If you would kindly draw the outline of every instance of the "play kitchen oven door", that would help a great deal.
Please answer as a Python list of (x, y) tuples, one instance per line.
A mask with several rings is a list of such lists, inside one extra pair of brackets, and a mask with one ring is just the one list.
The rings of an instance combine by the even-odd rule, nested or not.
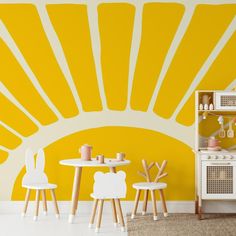
[(216, 161), (210, 160), (212, 161), (202, 161), (202, 176), (201, 174), (202, 180), (201, 179), (202, 188), (202, 199), (235, 199), (236, 201), (236, 161), (232, 160), (214, 160)]

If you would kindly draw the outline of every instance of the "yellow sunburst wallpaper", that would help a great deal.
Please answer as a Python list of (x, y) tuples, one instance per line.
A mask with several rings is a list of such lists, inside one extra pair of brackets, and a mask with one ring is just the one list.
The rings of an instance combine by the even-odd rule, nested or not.
[[(50, 181), (58, 184), (57, 194), (58, 200), (70, 200), (74, 171), (73, 167), (66, 167), (59, 164), (60, 160), (79, 157), (79, 147), (86, 143), (93, 145), (93, 155), (102, 154), (108, 157), (115, 157), (117, 152), (125, 152), (127, 159), (131, 160), (131, 164), (122, 168), (127, 174), (128, 195), (126, 200), (133, 200), (135, 195), (132, 184), (143, 179), (136, 172), (141, 169), (141, 160), (156, 161), (168, 160), (167, 171), (169, 175), (165, 180), (169, 186), (166, 195), (167, 200), (194, 200), (194, 156), (192, 150), (194, 143), (194, 91), (199, 89), (230, 90), (236, 85), (236, 4), (233, 0), (226, 2), (214, 0), (210, 1), (187, 1), (182, 0), (170, 1), (137, 1), (131, 0), (117, 1), (79, 1), (73, 0), (64, 2), (55, 0), (37, 1), (0, 2), (0, 136), (0, 200), (23, 200), (26, 192), (20, 185), (25, 172), (24, 163), (24, 151), (29, 147), (36, 151), (40, 148), (44, 148), (46, 156), (46, 172)], [(79, 199), (90, 200), (89, 196), (92, 191), (93, 175), (98, 169), (84, 168)], [(208, 121), (210, 128), (201, 132), (202, 137), (208, 137), (219, 129), (217, 123)], [(236, 139), (224, 140), (226, 146), (235, 145)]]

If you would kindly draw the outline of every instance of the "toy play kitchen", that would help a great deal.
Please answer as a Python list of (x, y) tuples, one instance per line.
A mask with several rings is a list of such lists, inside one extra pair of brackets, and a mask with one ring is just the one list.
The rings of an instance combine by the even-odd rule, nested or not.
[(212, 200), (236, 200), (236, 143), (234, 139), (234, 130), (236, 119), (236, 92), (216, 91), (211, 91), (196, 91), (195, 96), (195, 146), (194, 150), (195, 154), (195, 172), (196, 192), (195, 211), (201, 220), (202, 212), (202, 202)]

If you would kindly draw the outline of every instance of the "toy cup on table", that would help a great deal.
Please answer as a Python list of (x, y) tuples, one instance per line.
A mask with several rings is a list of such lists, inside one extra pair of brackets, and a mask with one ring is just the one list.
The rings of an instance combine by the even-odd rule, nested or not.
[(79, 150), (79, 151), (81, 154), (81, 159), (85, 161), (90, 161), (91, 159), (92, 146), (88, 145), (89, 144), (84, 144)]
[(117, 161), (124, 161), (125, 155), (125, 153), (120, 152), (116, 154), (116, 157)]
[(104, 164), (104, 155), (99, 155), (98, 154), (97, 159), (100, 164)]

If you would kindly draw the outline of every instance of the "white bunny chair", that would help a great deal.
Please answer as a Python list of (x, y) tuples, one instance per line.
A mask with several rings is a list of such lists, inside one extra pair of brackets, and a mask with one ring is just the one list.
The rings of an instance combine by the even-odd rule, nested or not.
[(25, 200), (25, 205), (22, 214), (23, 218), (25, 216), (27, 209), (30, 196), (31, 190), (36, 190), (36, 209), (34, 218), (35, 222), (38, 218), (39, 204), (40, 198), (40, 194), (42, 191), (43, 207), (45, 216), (47, 213), (47, 209), (46, 190), (50, 190), (56, 213), (56, 217), (59, 218), (59, 211), (58, 207), (55, 192), (56, 187), (57, 189), (57, 185), (48, 183), (48, 179), (46, 174), (44, 172), (45, 161), (45, 157), (43, 149), (40, 149), (37, 154), (36, 162), (35, 166), (35, 161), (33, 153), (31, 149), (27, 149), (26, 152), (25, 157), (26, 173), (23, 178), (22, 183), (22, 187), (26, 188), (27, 190)]
[(99, 231), (101, 224), (102, 215), (104, 200), (107, 199), (111, 199), (113, 213), (114, 225), (117, 226), (117, 213), (118, 215), (119, 221), (121, 225), (121, 230), (125, 232), (125, 227), (123, 215), (119, 199), (121, 198), (125, 198), (126, 194), (126, 184), (125, 180), (126, 176), (125, 172), (121, 171), (120, 171), (116, 173), (110, 173), (96, 172), (94, 176), (95, 182), (93, 187), (93, 191), (94, 191), (91, 195), (94, 199), (94, 203), (92, 213), (90, 220), (89, 227), (91, 228), (94, 223), (98, 202), (99, 202), (98, 216), (97, 221), (95, 232), (99, 232)]

